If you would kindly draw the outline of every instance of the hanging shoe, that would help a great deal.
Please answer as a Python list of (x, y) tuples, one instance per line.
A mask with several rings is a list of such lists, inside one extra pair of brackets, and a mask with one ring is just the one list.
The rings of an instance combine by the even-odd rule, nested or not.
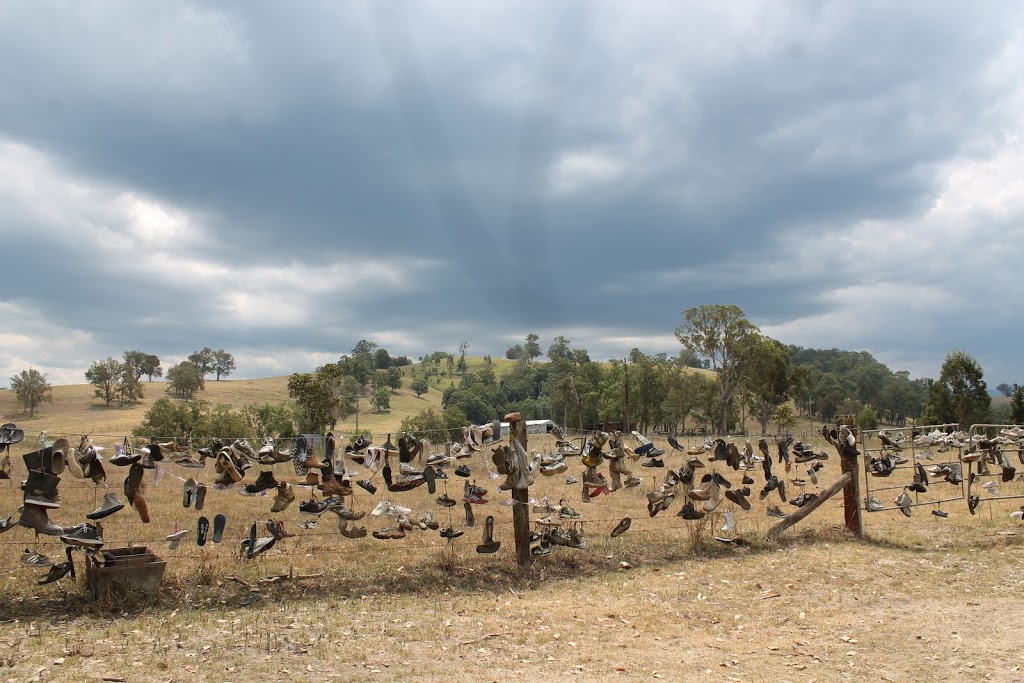
[(691, 501), (687, 501), (676, 515), (687, 520), (697, 520), (702, 519), (705, 515), (704, 511), (697, 510)]
[(295, 500), (295, 495), (289, 482), (281, 482), (278, 486), (275, 498), (271, 508), (271, 512), (276, 513), (283, 511)]
[(164, 537), (168, 542), (168, 550), (176, 550), (179, 546), (181, 541), (188, 536), (188, 531), (180, 529)]
[(273, 537), (262, 537), (256, 539), (255, 543), (252, 543), (249, 538), (242, 541), (242, 549), (247, 559), (251, 559), (271, 549), (276, 543), (277, 539)]
[(631, 518), (626, 517), (621, 520), (616, 525), (611, 532), (610, 535), (613, 538), (617, 537), (621, 535), (630, 528), (631, 524)]
[(876, 498), (869, 496), (865, 497), (865, 509), (870, 512), (875, 512), (884, 510), (885, 508), (884, 504)]
[(114, 514), (124, 508), (124, 504), (117, 498), (116, 494), (112, 492), (108, 492), (104, 496), (103, 500), (97, 509), (86, 515), (87, 519), (94, 520), (98, 520)]
[(571, 508), (566, 500), (562, 499), (559, 503), (560, 509), (558, 514), (561, 519), (578, 519), (581, 517), (580, 513)]
[(494, 517), (489, 515), (485, 521), (482, 543), (476, 547), (476, 553), (489, 554), (496, 552), (501, 546), (501, 541), (495, 541), (493, 537)]
[(53, 560), (43, 554), (25, 549), (20, 558), (20, 561), (22, 565), (35, 568), (50, 567), (54, 565)]
[(24, 505), (18, 523), (19, 525), (33, 529), (40, 534), (56, 536), (64, 535), (65, 531), (64, 527), (59, 526), (50, 522), (47, 513), (47, 508), (40, 507), (32, 505)]
[(749, 493), (749, 489), (739, 489), (735, 490), (730, 490), (726, 491), (725, 496), (732, 502), (740, 506), (744, 510), (750, 510), (751, 506), (748, 499)]
[(69, 545), (93, 548), (98, 548), (104, 546), (104, 541), (102, 535), (102, 527), (98, 525), (94, 525), (86, 523), (71, 531), (60, 536), (61, 541)]
[(65, 562), (51, 565), (46, 576), (37, 581), (37, 585), (43, 585), (55, 582), (68, 574), (73, 572), (73, 565), (70, 560)]

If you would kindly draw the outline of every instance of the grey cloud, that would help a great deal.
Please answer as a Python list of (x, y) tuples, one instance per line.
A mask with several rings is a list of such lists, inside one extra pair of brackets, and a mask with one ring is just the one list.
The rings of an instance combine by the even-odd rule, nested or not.
[[(235, 3), (163, 6), (118, 3), (7, 5), (0, 37), (0, 136), (37, 150), (73, 182), (133, 193), (184, 212), (202, 241), (192, 250), (168, 242), (158, 263), (190, 257), (226, 268), (225, 275), (194, 280), (138, 277), (127, 287), (97, 244), (56, 238), (33, 223), (46, 217), (11, 216), (1, 232), (18, 248), (63, 264), (89, 260), (92, 277), (39, 283), (32, 259), (10, 264), (0, 301), (21, 301), (40, 316), (95, 335), (96, 349), (147, 346), (175, 354), (203, 345), (244, 348), (259, 368), (262, 350), (292, 348), (294, 360), (345, 350), (375, 329), (423, 346), (390, 350), (415, 356), (468, 339), (481, 353), (502, 354), (511, 331), (575, 329), (596, 335), (573, 342), (620, 357), (614, 339), (669, 337), (686, 306), (735, 302), (765, 328), (797, 331), (791, 323), (843, 311), (858, 315), (856, 335), (813, 327), (803, 345), (831, 347), (843, 340), (902, 359), (944, 354), (938, 350), (967, 345), (1008, 375), (1021, 369), (992, 337), (931, 324), (934, 342), (905, 338), (830, 293), (888, 276), (873, 270), (863, 253), (842, 264), (842, 244), (867, 220), (914, 232), (922, 249), (934, 246), (925, 218), (943, 192), (948, 163), (997, 155), (1019, 131), (1007, 53), (1019, 48), (1011, 28), (1020, 23), (1016, 7), (827, 2), (744, 6), (515, 3), (506, 6)], [(294, 309), (265, 318), (230, 310), (232, 295)], [(972, 290), (909, 262), (906, 278), (953, 291)], [(102, 207), (54, 199), (97, 222), (122, 220)], [(313, 290), (285, 275), (292, 271), (349, 283)], [(979, 322), (982, 312), (962, 309), (965, 320)], [(407, 277), (389, 284), (387, 271)]]

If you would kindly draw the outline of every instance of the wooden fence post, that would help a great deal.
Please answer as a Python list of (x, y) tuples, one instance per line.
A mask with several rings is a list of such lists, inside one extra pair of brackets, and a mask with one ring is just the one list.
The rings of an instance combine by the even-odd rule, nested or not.
[[(512, 497), (515, 502), (513, 506), (513, 523), (517, 565), (521, 567), (531, 566), (532, 558), (530, 547), (530, 521), (529, 488), (513, 488)], [(509, 423), (509, 438), (517, 440), (525, 452), (529, 452), (527, 448), (528, 437), (525, 423), (517, 413), (504, 416)]]
[(844, 475), (849, 474), (851, 479), (846, 485), (843, 492), (845, 525), (847, 529), (855, 534), (859, 538), (863, 537), (863, 523), (860, 504), (860, 473), (858, 456), (849, 457), (841, 456), (841, 470)]

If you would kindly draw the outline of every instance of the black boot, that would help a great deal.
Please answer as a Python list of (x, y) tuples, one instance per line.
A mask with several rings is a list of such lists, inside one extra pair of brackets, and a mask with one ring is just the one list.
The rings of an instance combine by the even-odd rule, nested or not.
[(26, 466), (29, 471), (43, 471), (43, 453), (52, 449), (48, 447), (43, 449), (28, 453), (22, 456)]
[(35, 470), (31, 470), (25, 483), (24, 490), (24, 501), (26, 505), (30, 505), (47, 508), (60, 508), (59, 497), (57, 490), (60, 479), (54, 475)]

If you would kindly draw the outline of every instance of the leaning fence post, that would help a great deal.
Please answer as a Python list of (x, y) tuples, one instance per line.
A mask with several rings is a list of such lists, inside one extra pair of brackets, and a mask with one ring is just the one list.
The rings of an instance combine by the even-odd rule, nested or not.
[[(530, 566), (532, 559), (530, 548), (529, 518), (530, 512), (528, 488), (512, 488), (512, 497), (515, 502), (513, 506), (513, 525), (517, 564), (520, 568)], [(518, 440), (524, 452), (528, 452), (527, 447), (528, 436), (525, 423), (517, 412), (505, 416), (505, 420), (509, 422), (509, 438)]]

